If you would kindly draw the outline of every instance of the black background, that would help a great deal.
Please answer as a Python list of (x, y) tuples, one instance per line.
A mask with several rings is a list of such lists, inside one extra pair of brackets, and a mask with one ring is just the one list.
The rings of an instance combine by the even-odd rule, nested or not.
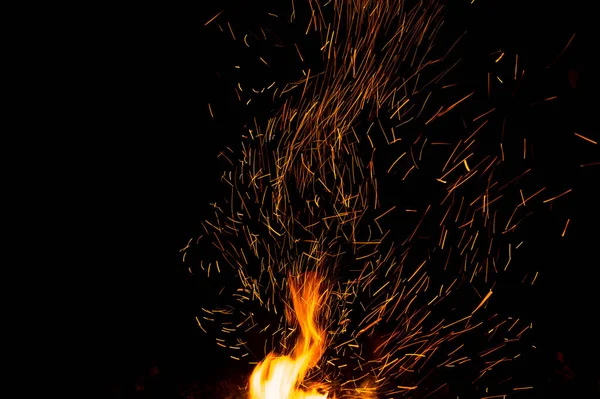
[[(81, 61), (88, 73), (83, 79), (93, 96), (93, 140), (81, 157), (94, 165), (84, 195), (92, 201), (83, 222), (95, 232), (85, 259), (95, 265), (93, 278), (99, 287), (94, 323), (102, 339), (92, 344), (99, 350), (107, 392), (111, 387), (126, 392), (154, 363), (168, 381), (193, 381), (208, 385), (224, 374), (248, 370), (233, 363), (202, 335), (193, 318), (198, 305), (197, 282), (187, 277), (177, 251), (200, 232), (200, 222), (211, 214), (209, 203), (221, 200), (219, 180), (224, 164), (216, 157), (227, 145), (236, 146), (244, 124), (258, 112), (269, 114), (268, 107), (249, 109), (237, 101), (233, 89), (238, 77), (232, 67), (251, 55), (213, 24), (203, 24), (223, 9), (219, 22), (234, 21), (239, 29), (271, 22), (264, 14), (289, 7), (288, 3), (225, 1), (187, 7), (145, 5), (133, 10), (118, 10), (99, 26), (93, 38), (85, 44), (89, 57)], [(597, 147), (572, 136), (576, 131), (598, 141), (592, 88), (592, 25), (587, 22), (592, 8), (575, 2), (561, 3), (506, 1), (460, 1), (448, 3), (448, 40), (468, 31), (459, 48), (468, 72), (455, 77), (460, 84), (473, 84), (486, 78), (484, 55), (497, 48), (519, 52), (532, 70), (538, 70), (518, 99), (498, 102), (527, 128), (531, 128), (542, 179), (574, 190), (561, 208), (541, 224), (524, 255), (517, 262), (543, 264), (537, 286), (533, 287), (528, 302), (520, 304), (536, 325), (538, 353), (532, 368), (543, 398), (563, 394), (573, 397), (598, 390), (597, 287), (598, 166), (566, 170), (563, 166), (598, 161)], [(560, 98), (540, 115), (521, 105), (557, 94)], [(555, 372), (560, 351), (576, 376), (574, 381), (561, 381)], [(286, 57), (276, 59), (270, 80), (289, 81)], [(560, 53), (574, 32), (576, 39), (551, 69), (543, 70)], [(567, 218), (572, 219), (566, 238), (560, 239), (560, 230)], [(256, 67), (256, 79), (263, 79), (264, 68)], [(211, 104), (217, 118), (209, 117), (207, 102)]]

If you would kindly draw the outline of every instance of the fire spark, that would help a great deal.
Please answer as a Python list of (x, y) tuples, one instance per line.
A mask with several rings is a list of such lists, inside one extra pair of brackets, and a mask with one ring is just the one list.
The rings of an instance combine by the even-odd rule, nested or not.
[[(523, 338), (533, 325), (501, 305), (501, 297), (513, 297), (515, 283), (533, 285), (539, 275), (534, 266), (516, 267), (515, 254), (532, 233), (521, 220), (548, 210), (544, 205), (570, 193), (571, 189), (541, 201), (546, 186), (534, 181), (534, 163), (524, 126), (505, 136), (505, 126), (511, 126), (511, 113), (500, 115), (506, 101), (520, 89), (525, 68), (517, 53), (480, 53), (493, 67), (486, 80), (476, 84), (454, 60), (459, 47), (438, 35), (444, 24), (445, 7), (439, 1), (367, 0), (306, 1), (295, 4), (289, 19), (309, 14), (308, 30), (290, 28), (288, 49), (295, 48), (304, 69), (304, 54), (321, 54), (314, 69), (297, 71), (296, 79), (242, 92), (241, 82), (235, 90), (240, 101), (247, 106), (257, 96), (273, 106), (266, 121), (247, 123), (237, 151), (229, 147), (218, 156), (229, 164), (222, 175), (226, 196), (214, 206), (214, 216), (202, 222), (202, 234), (181, 250), (189, 273), (212, 279), (203, 295), (214, 305), (199, 308), (196, 320), (203, 333), (209, 324), (218, 346), (233, 350), (230, 357), (238, 362), (253, 358), (259, 340), (265, 347), (248, 382), (249, 399), (334, 399), (348, 399), (413, 397), (422, 399), (455, 392), (449, 381), (455, 376), (483, 397), (496, 397), (529, 388), (513, 377), (513, 364), (522, 361), (521, 350), (528, 347)], [(224, 33), (217, 14), (205, 24)], [(204, 244), (199, 260), (193, 257), (191, 248)], [(307, 42), (308, 53), (294, 42), (294, 35)], [(306, 273), (317, 265), (322, 273)], [(503, 83), (504, 75), (515, 78)]]

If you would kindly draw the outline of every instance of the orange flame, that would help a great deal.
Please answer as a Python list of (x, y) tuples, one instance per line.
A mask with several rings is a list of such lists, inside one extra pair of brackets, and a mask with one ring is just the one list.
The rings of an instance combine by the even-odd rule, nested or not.
[(290, 281), (290, 290), (294, 309), (300, 329), (300, 336), (291, 354), (286, 356), (278, 356), (273, 353), (269, 354), (266, 359), (257, 365), (250, 377), (250, 399), (326, 399), (328, 394), (320, 394), (314, 386), (308, 391), (299, 388), (310, 368), (314, 367), (322, 355), (325, 347), (325, 331), (318, 326), (317, 322), (320, 312), (324, 295), (321, 288), (322, 281), (314, 274), (306, 274), (302, 282), (297, 283)]

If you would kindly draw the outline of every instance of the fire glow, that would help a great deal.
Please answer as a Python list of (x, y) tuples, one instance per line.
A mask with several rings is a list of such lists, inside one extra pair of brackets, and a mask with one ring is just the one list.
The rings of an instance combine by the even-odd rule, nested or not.
[(300, 331), (300, 335), (291, 354), (284, 356), (278, 356), (273, 353), (269, 354), (266, 359), (257, 365), (250, 378), (250, 399), (327, 399), (327, 394), (319, 394), (316, 386), (305, 390), (300, 387), (309, 369), (315, 366), (321, 357), (326, 346), (326, 332), (318, 326), (318, 321), (322, 309), (325, 293), (322, 289), (322, 282), (317, 275), (312, 273), (305, 276), (297, 283), (290, 278), (290, 289), (294, 311)]

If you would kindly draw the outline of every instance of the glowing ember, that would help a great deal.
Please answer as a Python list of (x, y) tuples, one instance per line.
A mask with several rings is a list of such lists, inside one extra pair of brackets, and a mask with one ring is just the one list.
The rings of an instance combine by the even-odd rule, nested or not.
[[(484, 81), (459, 77), (471, 69), (459, 70), (458, 47), (439, 48), (436, 39), (444, 24), (445, 7), (438, 1), (368, 0), (294, 1), (290, 15), (280, 21), (310, 14), (306, 30), (293, 28), (281, 48), (295, 49), (301, 64), (294, 81), (238, 82), (235, 93), (246, 107), (255, 99), (266, 102), (271, 112), (246, 124), (237, 151), (229, 147), (218, 156), (229, 164), (222, 175), (226, 196), (214, 205), (214, 216), (202, 222), (202, 234), (181, 249), (189, 273), (212, 279), (206, 294), (214, 304), (199, 309), (196, 321), (203, 332), (209, 324), (219, 346), (231, 350), (231, 358), (242, 363), (254, 358), (252, 344), (263, 341), (267, 357), (255, 367), (249, 381), (249, 399), (332, 399), (334, 389), (338, 399), (413, 397), (423, 399), (453, 392), (448, 379), (461, 373), (482, 397), (503, 397), (507, 391), (525, 390), (511, 369), (527, 345), (522, 338), (533, 326), (500, 305), (501, 298), (513, 297), (513, 282), (535, 284), (537, 271), (519, 268), (514, 260), (531, 232), (523, 221), (576, 194), (574, 189), (533, 181), (536, 170), (531, 152), (533, 139), (519, 135), (530, 123), (509, 132), (504, 127), (519, 126), (505, 102), (526, 85), (525, 62), (513, 48), (478, 56), (492, 67)], [(230, 24), (227, 13), (219, 13), (205, 23), (237, 40), (246, 21)], [(259, 52), (259, 36), (248, 29), (242, 44)], [(199, 259), (185, 257), (200, 241), (209, 248)], [(219, 120), (219, 114), (208, 104), (209, 117)], [(577, 132), (577, 140), (597, 142)], [(317, 265), (323, 273), (306, 273)], [(272, 40), (260, 25), (264, 41)], [(271, 60), (256, 56), (268, 68)]]
[(296, 283), (290, 279), (290, 289), (294, 309), (300, 330), (300, 335), (290, 356), (278, 356), (272, 353), (262, 362), (257, 365), (250, 378), (250, 399), (326, 399), (328, 394), (319, 394), (315, 386), (306, 391), (300, 388), (308, 370), (316, 365), (322, 354), (325, 347), (325, 331), (320, 328), (317, 323), (323, 301), (324, 293), (321, 287), (322, 281), (314, 274), (306, 274), (301, 282)]

